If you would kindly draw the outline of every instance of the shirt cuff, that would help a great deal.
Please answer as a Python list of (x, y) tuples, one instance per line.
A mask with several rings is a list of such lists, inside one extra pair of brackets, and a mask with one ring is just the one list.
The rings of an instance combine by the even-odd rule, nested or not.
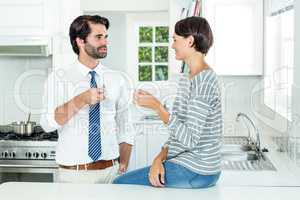
[(118, 139), (119, 144), (124, 143), (124, 142), (131, 145), (134, 145), (134, 136), (127, 136), (127, 134), (123, 136), (120, 136)]
[(175, 128), (174, 127), (176, 124), (177, 120), (177, 116), (173, 114), (171, 114), (169, 118), (169, 123), (168, 121), (167, 125), (169, 129)]
[(49, 114), (44, 114), (41, 116), (40, 123), (42, 127), (46, 132), (50, 132), (61, 128), (62, 126), (56, 122), (54, 114), (55, 113), (51, 114), (47, 113)]

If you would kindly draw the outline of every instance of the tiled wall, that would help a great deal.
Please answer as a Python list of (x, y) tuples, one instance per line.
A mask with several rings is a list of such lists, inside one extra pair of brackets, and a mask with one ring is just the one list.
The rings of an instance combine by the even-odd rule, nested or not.
[[(259, 93), (255, 92), (255, 89), (262, 79), (262, 77), (256, 76), (219, 76), (221, 90), (222, 94), (222, 102), (224, 117), (224, 125), (225, 123), (224, 132), (225, 135), (248, 135), (247, 130), (243, 123), (236, 122), (236, 117), (239, 112), (242, 112), (248, 115), (255, 121), (257, 116), (257, 110), (263, 106), (263, 93)], [(148, 83), (148, 88), (159, 88), (160, 95), (160, 100), (168, 99), (172, 100), (176, 92), (174, 88), (176, 84), (175, 83), (167, 85), (158, 82), (149, 84)], [(178, 81), (178, 77), (176, 78), (172, 77), (174, 82)], [(147, 88), (147, 84), (143, 84), (145, 86), (141, 88)], [(256, 124), (259, 126), (259, 123)]]
[(0, 124), (7, 124), (13, 121), (18, 121), (26, 119), (29, 111), (33, 112), (32, 113), (32, 120), (39, 120), (39, 115), (37, 111), (41, 108), (42, 103), (42, 99), (43, 89), (44, 82), (48, 74), (48, 70), (51, 70), (51, 57), (47, 58), (41, 57), (42, 58), (34, 57), (1, 57), (0, 62)]

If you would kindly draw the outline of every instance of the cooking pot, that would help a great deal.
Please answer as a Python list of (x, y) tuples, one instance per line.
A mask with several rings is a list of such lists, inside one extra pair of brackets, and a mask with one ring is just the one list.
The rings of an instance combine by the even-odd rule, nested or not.
[(7, 133), (12, 132), (12, 126), (10, 125), (0, 125), (0, 132), (3, 133)]
[(25, 122), (23, 121), (16, 121), (18, 122), (13, 122), (11, 125), (13, 130), (17, 135), (26, 136), (30, 136), (34, 131), (34, 127), (36, 126), (36, 122), (30, 121)]

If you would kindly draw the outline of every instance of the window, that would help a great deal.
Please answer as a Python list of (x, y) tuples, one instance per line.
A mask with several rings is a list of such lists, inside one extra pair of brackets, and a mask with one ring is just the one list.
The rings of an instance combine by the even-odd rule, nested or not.
[(169, 26), (138, 26), (138, 35), (139, 39), (138, 46), (138, 81), (164, 81), (168, 80), (168, 57), (169, 35)]
[(170, 47), (169, 40), (170, 36), (169, 27), (169, 16), (168, 12), (164, 11), (160, 12), (130, 13), (126, 14), (126, 66), (126, 72), (132, 80), (135, 85), (147, 85), (158, 82), (164, 84), (169, 82), (170, 76), (170, 66), (169, 62), (170, 60), (169, 51)]
[(265, 86), (264, 95), (264, 101), (266, 105), (287, 119), (291, 120), (291, 98), (293, 79), (294, 53), (294, 10), (290, 7), (286, 7), (290, 9), (283, 9), (279, 12), (274, 12), (270, 13), (270, 15), (266, 17), (266, 39), (265, 46), (266, 44), (265, 61), (265, 77), (264, 82)]

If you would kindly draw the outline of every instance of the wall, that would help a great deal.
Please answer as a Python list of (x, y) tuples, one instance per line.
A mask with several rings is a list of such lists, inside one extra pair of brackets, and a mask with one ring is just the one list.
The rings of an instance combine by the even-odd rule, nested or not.
[[(246, 114), (252, 119), (256, 121), (258, 114), (259, 107), (261, 107), (262, 101), (262, 93), (258, 93), (256, 88), (260, 85), (262, 81), (262, 77), (258, 76), (220, 76), (219, 78), (221, 87), (222, 95), (223, 102), (222, 102), (224, 118), (224, 135), (248, 135), (247, 130), (244, 126), (244, 124), (236, 121), (236, 117), (239, 112), (242, 112)], [(261, 125), (257, 124), (259, 127)]]
[[(255, 112), (256, 119), (260, 122), (260, 125), (265, 127), (272, 131), (270, 132), (276, 133), (275, 136), (279, 136), (278, 135), (286, 137), (288, 136), (288, 132), (289, 124), (288, 120), (279, 114), (275, 112), (264, 103), (265, 102), (263, 94), (264, 92), (270, 90), (269, 79), (270, 79), (270, 75), (274, 75), (274, 73), (269, 71), (271, 70), (270, 69), (266, 69), (266, 67), (271, 67), (266, 65), (270, 63), (266, 61), (266, 55), (268, 54), (266, 51), (267, 47), (264, 50), (264, 75), (266, 79), (264, 84), (263, 82), (257, 89), (257, 93), (258, 93), (262, 94), (261, 97), (261, 102), (260, 106), (258, 106)], [(264, 1), (264, 26), (266, 29), (267, 25), (267, 18), (270, 14), (270, 0), (268, 1)], [(266, 46), (267, 42), (266, 37), (268, 37), (267, 34), (267, 30), (265, 30), (264, 33), (264, 45)], [(275, 101), (272, 97), (268, 100)]]
[[(245, 128), (242, 124), (235, 121), (236, 116), (238, 112), (244, 112), (254, 119), (257, 119), (260, 114), (258, 111), (261, 110), (262, 104), (261, 94), (256, 92), (256, 88), (260, 85), (263, 77), (255, 76), (221, 76), (220, 80), (223, 98), (223, 106), (225, 127), (224, 128), (226, 135), (246, 135), (247, 133)], [(51, 59), (39, 58), (31, 58), (33, 59), (17, 57), (13, 58), (0, 58), (0, 90), (1, 94), (0, 103), (0, 124), (5, 124), (17, 120), (22, 120), (26, 119), (26, 109), (20, 108), (14, 98), (13, 92), (16, 81), (25, 72), (34, 70), (38, 70), (46, 74), (51, 66)], [(24, 92), (21, 93), (24, 104), (31, 108), (35, 109), (41, 107), (41, 98), (43, 90), (43, 84), (46, 76), (39, 75), (30, 77), (23, 82), (22, 88)], [(161, 87), (161, 100), (168, 94), (174, 93), (174, 90), (170, 91), (168, 87)], [(39, 115), (33, 115), (33, 119), (39, 120)]]
[(103, 64), (110, 68), (126, 72), (126, 14), (123, 12), (89, 12), (84, 14), (97, 14), (104, 17), (108, 18), (110, 22), (110, 27), (108, 31), (108, 36), (109, 34), (108, 41), (108, 53), (106, 58), (102, 60), (101, 59), (102, 65)]
[[(236, 135), (247, 134), (247, 130), (242, 124), (235, 121), (236, 116), (238, 112), (243, 112), (249, 115), (253, 119), (259, 121), (258, 119), (267, 118), (272, 123), (275, 113), (267, 109), (263, 104), (263, 93), (260, 89), (263, 80), (261, 76), (221, 76), (220, 80), (222, 88), (223, 100), (223, 105), (225, 125), (224, 129), (226, 135)], [(135, 63), (130, 59), (126, 59), (130, 52), (126, 51), (135, 38), (131, 38), (129, 32), (126, 36), (126, 16), (135, 16), (140, 16), (136, 13), (130, 12), (124, 13), (126, 12), (84, 12), (90, 14), (99, 14), (105, 16), (110, 20), (111, 24), (109, 31), (109, 50), (107, 58), (103, 59), (101, 62), (111, 68), (127, 72), (132, 77), (136, 76), (133, 70), (128, 69)], [(152, 91), (159, 87), (159, 93), (156, 93), (160, 100), (166, 100), (169, 95), (171, 100), (175, 92), (174, 87), (175, 83), (171, 82), (170, 84), (153, 83), (143, 84), (142, 88), (146, 88)], [(176, 81), (179, 77), (171, 77), (172, 81)], [(142, 114), (154, 114), (151, 112), (147, 112), (147, 111)], [(158, 15), (162, 15), (162, 13), (157, 13)]]
[(27, 119), (27, 115), (29, 111), (33, 112), (32, 116), (32, 120), (38, 121), (40, 115), (34, 112), (41, 108), (42, 102), (43, 85), (49, 70), (52, 65), (51, 57), (47, 58), (38, 58), (16, 57), (0, 57), (0, 94), (1, 92), (0, 101), (0, 124), (7, 124), (13, 121), (18, 121)]
[(118, 0), (109, 0), (111, 1), (103, 0), (81, 0), (81, 5), (82, 9), (84, 12), (97, 11), (113, 11), (111, 10), (118, 11), (164, 11), (168, 10), (168, 6), (169, 0), (128, 0), (124, 1)]
[(292, 115), (293, 121), (291, 127), (290, 134), (291, 136), (300, 137), (300, 103), (299, 105), (300, 99), (300, 78), (299, 80), (300, 74), (300, 36), (299, 38), (300, 32), (300, 1), (294, 1), (295, 17), (295, 41), (295, 45), (294, 50), (295, 48), (294, 58), (295, 56), (294, 63), (294, 81), (292, 95)]

